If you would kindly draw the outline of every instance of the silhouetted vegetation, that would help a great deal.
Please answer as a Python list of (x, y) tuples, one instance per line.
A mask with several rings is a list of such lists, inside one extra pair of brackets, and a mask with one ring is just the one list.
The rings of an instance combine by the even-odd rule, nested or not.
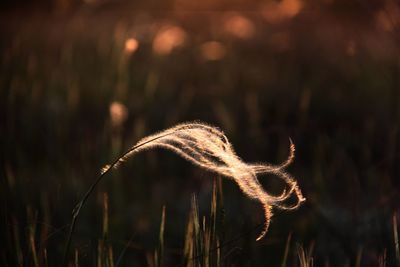
[[(268, 1), (194, 1), (182, 0), (137, 2), (92, 0), (84, 1), (4, 1), (0, 17), (0, 68), (1, 216), (2, 222), (0, 261), (3, 266), (61, 266), (73, 208), (96, 178), (104, 165), (114, 160), (143, 137), (186, 121), (200, 120), (217, 126), (224, 131), (244, 162), (266, 162), (278, 164), (287, 158), (290, 137), (296, 146), (296, 160), (287, 170), (295, 177), (307, 200), (300, 210), (275, 216), (267, 234), (261, 241), (255, 241), (264, 224), (264, 215), (259, 204), (243, 197), (236, 184), (195, 166), (171, 153), (160, 150), (142, 152), (113, 172), (100, 183), (82, 211), (72, 240), (69, 261), (71, 266), (198, 266), (395, 266), (400, 264), (397, 229), (400, 209), (400, 67), (399, 47), (400, 7), (396, 1), (329, 1), (309, 2), (298, 0)], [(258, 178), (266, 191), (278, 194), (284, 185), (278, 180), (266, 175)]]

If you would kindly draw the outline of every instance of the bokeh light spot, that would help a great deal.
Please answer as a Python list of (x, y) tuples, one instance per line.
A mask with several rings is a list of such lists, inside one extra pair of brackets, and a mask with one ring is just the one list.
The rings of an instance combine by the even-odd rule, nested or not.
[(216, 41), (210, 41), (203, 44), (202, 44), (200, 48), (202, 57), (206, 60), (211, 61), (219, 60), (223, 58), (226, 54), (226, 50), (225, 46), (221, 43)]
[(115, 101), (111, 103), (109, 107), (109, 112), (112, 126), (117, 127), (119, 127), (123, 125), (123, 124), (126, 120), (128, 116), (128, 110), (126, 106), (119, 102)]
[(134, 38), (128, 38), (125, 42), (125, 52), (129, 54), (131, 54), (135, 52), (139, 47), (139, 42)]
[(301, 11), (303, 7), (303, 3), (299, 0), (284, 0), (278, 3), (272, 2), (271, 2), (267, 4), (263, 7), (262, 12), (264, 19), (270, 23), (280, 23), (284, 21), (292, 18), (296, 16)]
[(183, 45), (186, 39), (186, 34), (184, 30), (180, 27), (176, 26), (169, 26), (161, 29), (156, 35), (153, 42), (153, 50), (156, 54), (163, 55), (167, 55), (169, 54), (176, 48)]
[(244, 39), (248, 39), (250, 38), (254, 35), (255, 29), (254, 24), (248, 19), (243, 16), (236, 14), (232, 14), (225, 19), (224, 26), (224, 30), (228, 33), (238, 38)]

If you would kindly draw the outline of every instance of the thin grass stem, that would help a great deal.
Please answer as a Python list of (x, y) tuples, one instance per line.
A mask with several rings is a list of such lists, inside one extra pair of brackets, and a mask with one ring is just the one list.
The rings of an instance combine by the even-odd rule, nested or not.
[(147, 141), (134, 146), (117, 159), (103, 171), (89, 188), (82, 198), (75, 207), (72, 212), (72, 218), (68, 235), (64, 253), (62, 266), (67, 267), (68, 261), (68, 256), (71, 243), (73, 234), (75, 230), (77, 221), (79, 215), (81, 210), (96, 187), (99, 183), (120, 161), (120, 160), (133, 151), (147, 144), (156, 140), (165, 137), (174, 133), (167, 133), (167, 134), (156, 137)]

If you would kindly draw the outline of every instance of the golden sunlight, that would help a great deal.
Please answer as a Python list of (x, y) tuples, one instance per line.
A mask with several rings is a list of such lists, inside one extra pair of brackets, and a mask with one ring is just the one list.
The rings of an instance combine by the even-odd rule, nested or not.
[(245, 17), (238, 14), (232, 14), (228, 16), (227, 17), (224, 22), (224, 30), (228, 33), (238, 38), (244, 39), (248, 39), (252, 37), (254, 35), (255, 29), (254, 25), (250, 20)]
[(128, 110), (126, 106), (119, 102), (115, 101), (111, 103), (109, 107), (109, 113), (111, 121), (112, 126), (116, 127), (120, 127), (126, 120), (128, 116)]
[(133, 54), (137, 50), (139, 46), (139, 42), (134, 38), (128, 38), (125, 42), (125, 52), (128, 54)]
[(167, 26), (159, 30), (155, 37), (153, 41), (153, 50), (156, 54), (163, 55), (167, 55), (171, 53), (174, 49), (183, 45), (186, 39), (186, 34), (184, 30), (180, 27), (176, 26)]
[(301, 0), (284, 0), (278, 3), (272, 2), (270, 2), (263, 7), (262, 12), (264, 19), (270, 23), (280, 23), (286, 20), (290, 19), (294, 17), (300, 12), (303, 7), (303, 4)]
[(221, 59), (225, 56), (226, 52), (225, 46), (221, 43), (216, 41), (208, 41), (210, 42), (203, 43), (200, 47), (201, 54), (203, 58), (204, 59), (208, 61), (220, 60)]

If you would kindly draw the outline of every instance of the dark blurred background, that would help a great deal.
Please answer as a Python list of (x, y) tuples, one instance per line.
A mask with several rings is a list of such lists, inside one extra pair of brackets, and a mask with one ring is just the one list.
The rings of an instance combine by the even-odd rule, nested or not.
[[(290, 137), (296, 145), (296, 160), (287, 170), (296, 177), (307, 201), (298, 211), (276, 213), (267, 236), (259, 242), (255, 241), (263, 215), (261, 207), (246, 198), (233, 182), (222, 178), (224, 239), (227, 243), (221, 250), (223, 266), (277, 266), (281, 264), (287, 238), (292, 233), (287, 266), (298, 266), (296, 246), (313, 247), (314, 266), (378, 266), (386, 257), (386, 266), (395, 266), (394, 219), (400, 208), (400, 106), (400, 6), (398, 1), (292, 0), (233, 0), (173, 0), (163, 1), (93, 0), (3, 0), (0, 5), (0, 107), (1, 183), (0, 189), (2, 232), (0, 257), (3, 266), (33, 266), (46, 253), (49, 267), (60, 265), (72, 209), (105, 164), (109, 163), (144, 136), (185, 121), (200, 120), (220, 127), (232, 142), (239, 156), (246, 161), (278, 163), (287, 158)], [(78, 253), (81, 266), (95, 266), (99, 239), (102, 235), (104, 196), (108, 196), (109, 224), (108, 241), (120, 266), (150, 266), (149, 254), (157, 247), (162, 206), (166, 205), (165, 248), (165, 266), (172, 266), (180, 261), (192, 193), (198, 197), (200, 217), (209, 215), (213, 181), (219, 180), (213, 174), (198, 168), (169, 152), (157, 150), (138, 154), (101, 183), (82, 212), (74, 238), (71, 256)], [(259, 177), (266, 189), (275, 190), (274, 177)]]

